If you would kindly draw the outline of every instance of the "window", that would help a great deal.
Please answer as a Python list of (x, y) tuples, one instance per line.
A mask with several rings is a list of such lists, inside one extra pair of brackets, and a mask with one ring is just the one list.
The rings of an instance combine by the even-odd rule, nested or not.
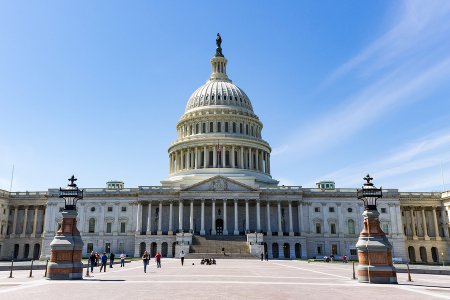
[(89, 233), (94, 233), (95, 231), (95, 219), (93, 218), (92, 217), (89, 221)]
[(348, 223), (348, 234), (355, 234), (355, 224), (353, 220), (349, 220)]
[(389, 225), (387, 223), (383, 223), (385, 224), (382, 224), (382, 229), (385, 234), (389, 234)]
[(213, 122), (210, 122), (210, 127), (209, 125), (210, 129), (209, 127), (209, 132), (213, 132)]
[(124, 243), (120, 242), (122, 243), (119, 243), (119, 252), (122, 253), (124, 252)]
[(348, 208), (347, 211), (350, 213), (352, 213), (353, 209), (352, 211), (352, 208)]
[(217, 125), (217, 132), (221, 132), (221, 122), (218, 122)]
[(202, 125), (202, 133), (205, 133), (206, 131), (206, 125), (204, 122)]
[(337, 247), (338, 249), (337, 244), (332, 244), (331, 247), (331, 254), (333, 255), (337, 255), (337, 251), (338, 253), (337, 249)]
[(321, 234), (321, 224), (320, 223), (316, 223), (316, 234)]
[(350, 249), (350, 255), (354, 256), (357, 255), (357, 250), (355, 249)]
[(195, 129), (195, 134), (198, 134), (199, 132), (199, 124), (194, 125), (196, 126)]
[(91, 207), (90, 211), (91, 209), (91, 212), (95, 212), (95, 207)]
[(125, 207), (121, 207), (121, 211), (123, 212), (126, 212), (127, 210), (127, 208)]
[(250, 134), (249, 133), (249, 127), (247, 123), (246, 125), (246, 135)]
[(233, 133), (236, 133), (236, 124), (234, 121), (232, 126), (233, 130)]
[(320, 207), (315, 207), (314, 210), (316, 212), (320, 212)]
[(386, 208), (381, 208), (381, 213), (386, 213)]
[(334, 224), (330, 224), (330, 230), (331, 234), (336, 234), (336, 225)]
[(105, 246), (105, 251), (106, 253), (110, 253), (110, 243), (106, 243)]
[(318, 255), (322, 255), (322, 246), (321, 245), (317, 245), (317, 253)]
[(113, 211), (113, 207), (108, 207), (107, 210), (108, 212), (112, 212)]
[(120, 231), (121, 233), (125, 233), (126, 229), (126, 223), (125, 222), (121, 222), (121, 227)]
[(228, 122), (225, 122), (225, 132), (229, 132), (229, 127)]
[(243, 124), (242, 123), (238, 124), (240, 125), (240, 132), (242, 135), (243, 131)]
[(107, 225), (106, 231), (107, 233), (111, 233), (112, 223), (108, 222)]
[(329, 212), (335, 212), (334, 207), (329, 207)]
[(89, 254), (94, 250), (93, 247), (93, 243), (88, 243), (87, 246), (87, 253)]

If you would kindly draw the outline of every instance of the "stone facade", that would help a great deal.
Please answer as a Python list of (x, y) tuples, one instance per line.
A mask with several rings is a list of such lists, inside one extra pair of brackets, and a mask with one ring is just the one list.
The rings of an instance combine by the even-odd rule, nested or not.
[[(177, 139), (168, 147), (169, 175), (159, 186), (140, 186), (126, 189), (121, 181), (108, 182), (107, 188), (85, 188), (84, 199), (77, 203), (77, 223), (84, 244), (83, 257), (91, 251), (124, 252), (131, 256), (139, 256), (145, 248), (153, 254), (157, 251), (168, 257), (176, 256), (183, 249), (188, 253), (193, 235), (247, 235), (250, 251), (256, 255), (264, 248), (270, 258), (308, 258), (334, 254), (336, 256), (346, 255), (356, 260), (356, 243), (362, 227), (363, 204), (356, 199), (356, 189), (336, 188), (334, 182), (318, 183), (315, 189), (298, 186), (279, 186), (277, 181), (271, 177), (270, 159), (271, 147), (262, 137), (262, 123), (254, 112), (249, 97), (227, 77), (226, 70), (228, 61), (222, 55), (211, 58), (212, 73), (208, 81), (193, 93), (177, 126)], [(440, 262), (450, 258), (449, 225), (450, 193), (403, 193), (395, 189), (385, 189), (379, 206), (381, 226), (393, 247), (392, 254), (395, 260), (423, 262)], [(48, 258), (50, 254), (50, 244), (62, 219), (61, 213), (64, 203), (58, 197), (58, 189), (50, 189), (45, 192), (0, 192), (0, 259), (15, 259)]]

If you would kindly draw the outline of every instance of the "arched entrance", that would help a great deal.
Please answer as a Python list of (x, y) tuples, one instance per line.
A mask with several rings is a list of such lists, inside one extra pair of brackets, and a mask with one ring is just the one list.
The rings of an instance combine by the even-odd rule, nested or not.
[(283, 246), (284, 258), (290, 258), (290, 244), (288, 243), (284, 243)]
[(273, 243), (272, 246), (272, 254), (273, 258), (279, 258), (279, 250), (278, 243)]
[(155, 257), (157, 250), (157, 244), (156, 242), (152, 242), (151, 245), (151, 257)]
[(436, 247), (432, 247), (431, 250), (432, 258), (433, 262), (437, 263), (438, 261), (438, 251)]
[(300, 243), (296, 243), (295, 246), (295, 257), (297, 258), (301, 258), (301, 245)]
[(33, 259), (35, 260), (39, 259), (40, 253), (40, 244), (35, 244), (34, 246), (33, 255)]
[(25, 244), (24, 247), (24, 253), (23, 258), (26, 259), (28, 258), (29, 254), (30, 246), (29, 244)]
[(426, 248), (422, 246), (422, 248), (421, 246), (419, 250), (420, 252), (420, 256), (421, 260), (423, 263), (427, 263), (427, 257)]
[(141, 242), (140, 244), (140, 248), (139, 249), (140, 256), (141, 258), (144, 253), (146, 249), (146, 245), (145, 242)]
[(168, 253), (168, 246), (167, 242), (163, 242), (161, 246), (161, 253), (162, 257), (167, 257)]
[(222, 235), (223, 233), (223, 219), (217, 219), (216, 222), (216, 235)]
[(415, 251), (414, 247), (413, 246), (409, 246), (408, 249), (409, 259), (411, 263), (415, 263), (416, 262)]

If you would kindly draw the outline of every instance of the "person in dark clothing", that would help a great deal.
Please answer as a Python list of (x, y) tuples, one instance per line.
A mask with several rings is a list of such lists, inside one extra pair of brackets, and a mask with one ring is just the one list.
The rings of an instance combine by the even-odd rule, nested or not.
[(144, 253), (142, 257), (144, 268), (144, 273), (146, 273), (147, 265), (149, 264), (150, 258), (150, 257), (147, 251), (144, 251)]
[(265, 260), (268, 261), (268, 252), (265, 252)]
[(263, 252), (261, 252), (260, 257), (261, 261), (265, 260), (264, 259), (264, 255)]
[(182, 267), (184, 264), (185, 254), (183, 250), (182, 250), (180, 254), (181, 261)]
[(92, 274), (95, 265), (96, 263), (96, 256), (93, 250), (90, 255), (89, 260), (91, 272)]
[(106, 268), (107, 260), (106, 252), (103, 252), (103, 255), (101, 257), (101, 264), (100, 271), (101, 273), (103, 268), (104, 272), (106, 272)]
[(157, 264), (157, 268), (161, 268), (161, 256), (160, 252), (157, 252), (155, 256), (156, 262)]
[(112, 251), (110, 254), (110, 260), (109, 267), (112, 268), (113, 268), (114, 261), (115, 257), (115, 255)]

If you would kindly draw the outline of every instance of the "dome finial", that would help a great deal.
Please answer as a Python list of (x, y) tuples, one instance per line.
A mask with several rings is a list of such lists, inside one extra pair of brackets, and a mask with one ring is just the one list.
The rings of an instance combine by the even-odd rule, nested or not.
[(222, 41), (220, 34), (221, 33), (217, 33), (216, 41), (217, 49), (216, 47), (216, 52), (215, 56), (218, 57), (223, 57), (221, 45)]

